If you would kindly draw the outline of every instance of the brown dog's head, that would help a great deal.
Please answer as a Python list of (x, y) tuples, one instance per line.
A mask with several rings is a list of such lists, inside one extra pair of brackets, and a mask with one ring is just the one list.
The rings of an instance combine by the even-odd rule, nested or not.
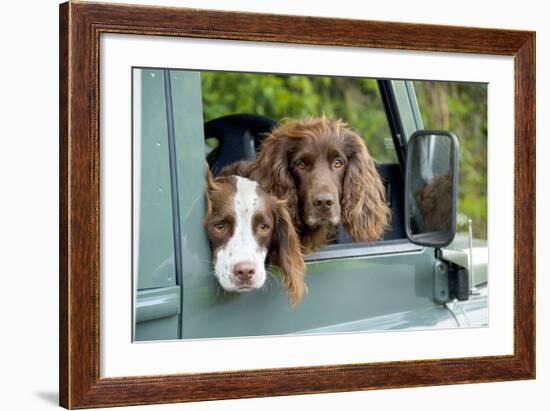
[(453, 205), (453, 199), (452, 195), (453, 191), (451, 175), (441, 175), (435, 177), (425, 186), (416, 192), (415, 197), (418, 207), (421, 213), (424, 227), (422, 228), (427, 231), (449, 231), (451, 228), (451, 212)]
[(220, 285), (227, 291), (243, 292), (261, 288), (265, 283), (267, 271), (265, 267), (266, 259), (279, 268), (283, 276), (282, 281), (283, 285), (288, 291), (290, 302), (294, 305), (300, 301), (306, 288), (303, 278), (305, 267), (298, 237), (286, 207), (286, 203), (267, 193), (260, 188), (257, 182), (238, 176), (212, 178), (211, 174), (207, 170), (207, 186), (206, 190), (207, 210), (204, 222), (206, 232), (210, 241), (213, 257), (214, 273)]
[(295, 222), (301, 233), (303, 245), (307, 251), (311, 251), (325, 243), (330, 232), (341, 223), (356, 242), (375, 240), (381, 237), (388, 222), (389, 210), (385, 202), (383, 184), (362, 139), (340, 120), (331, 120), (324, 117), (302, 120), (291, 120), (276, 128), (269, 134), (263, 143), (252, 173), (264, 188), (280, 197), (287, 199)]

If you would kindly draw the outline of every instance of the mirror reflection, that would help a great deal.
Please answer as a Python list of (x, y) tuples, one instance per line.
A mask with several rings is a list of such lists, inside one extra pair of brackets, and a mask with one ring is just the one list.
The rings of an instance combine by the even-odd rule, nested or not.
[(421, 244), (443, 246), (451, 242), (454, 237), (455, 227), (456, 178), (457, 168), (457, 147), (456, 138), (449, 133), (439, 134), (433, 132), (429, 134), (415, 134), (409, 142), (407, 167), (408, 227), (411, 240)]

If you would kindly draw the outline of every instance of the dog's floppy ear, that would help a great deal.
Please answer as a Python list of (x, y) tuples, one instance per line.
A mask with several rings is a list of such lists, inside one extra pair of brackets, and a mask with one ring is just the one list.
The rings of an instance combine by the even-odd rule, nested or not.
[(381, 238), (388, 224), (390, 216), (390, 211), (385, 201), (384, 187), (381, 179), (376, 169), (374, 161), (368, 152), (362, 139), (356, 134), (349, 130), (345, 136), (345, 150), (348, 157), (348, 164), (343, 184), (342, 203), (342, 219), (345, 230), (352, 236), (354, 241), (371, 241)]
[(213, 176), (210, 170), (209, 166), (207, 162), (205, 162), (205, 167), (206, 185), (207, 189), (211, 189), (213, 186)]
[(300, 229), (300, 219), (298, 213), (298, 195), (294, 180), (290, 171), (288, 163), (287, 142), (287, 138), (284, 134), (284, 125), (275, 129), (267, 135), (261, 146), (257, 159), (253, 164), (252, 178), (257, 181), (264, 190), (279, 198), (287, 200), (287, 208), (297, 229)]
[(214, 178), (210, 170), (209, 166), (207, 162), (205, 162), (205, 170), (206, 182), (205, 187), (206, 209), (206, 215), (210, 214), (212, 210), (212, 206), (210, 198), (210, 194), (216, 189), (217, 185), (214, 180)]
[(287, 289), (289, 300), (292, 306), (298, 305), (307, 289), (304, 279), (304, 274), (306, 268), (300, 246), (300, 242), (292, 221), (291, 216), (287, 209), (287, 205), (286, 201), (278, 200), (275, 205), (275, 222), (274, 233), (270, 253), (270, 262), (279, 268), (283, 276), (282, 281), (283, 286)]

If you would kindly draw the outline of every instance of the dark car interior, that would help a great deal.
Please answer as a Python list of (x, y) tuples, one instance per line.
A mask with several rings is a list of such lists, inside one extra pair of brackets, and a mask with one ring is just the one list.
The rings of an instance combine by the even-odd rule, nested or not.
[[(217, 139), (217, 145), (207, 156), (208, 163), (214, 175), (218, 175), (223, 167), (240, 160), (255, 160), (257, 151), (266, 133), (279, 124), (277, 121), (266, 116), (250, 114), (232, 114), (214, 119), (205, 123), (205, 139)], [(392, 240), (406, 238), (404, 222), (404, 182), (401, 167), (398, 163), (377, 163), (377, 169), (383, 181), (386, 192), (386, 200), (392, 212), (391, 225), (386, 231), (383, 240)], [(335, 244), (342, 244), (353, 243), (351, 239), (340, 226)]]

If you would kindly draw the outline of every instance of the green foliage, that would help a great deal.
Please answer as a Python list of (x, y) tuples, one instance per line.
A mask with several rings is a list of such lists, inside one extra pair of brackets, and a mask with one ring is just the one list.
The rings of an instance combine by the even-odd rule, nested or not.
[[(379, 162), (398, 162), (376, 80), (362, 78), (217, 72), (201, 72), (202, 84), (203, 106), (205, 121), (233, 113), (254, 113), (268, 116), (278, 120), (285, 118), (300, 118), (318, 116), (322, 114), (343, 120), (364, 138), (371, 154)], [(459, 137), (460, 147), (459, 223), (471, 218), (473, 222), (474, 234), (477, 238), (486, 238), (487, 234), (487, 88), (485, 84), (448, 82), (415, 81), (415, 88), (425, 128), (445, 129), (453, 132)]]
[(397, 161), (386, 117), (382, 105), (376, 80), (357, 78), (313, 76), (234, 73), (218, 72), (201, 72), (202, 82), (203, 106), (205, 121), (233, 113), (252, 113), (269, 116), (275, 119), (314, 117), (324, 114), (330, 117), (343, 119), (365, 139), (371, 153), (378, 161), (389, 162)]
[(464, 230), (468, 219), (472, 219), (474, 237), (486, 239), (487, 234), (487, 84), (471, 83), (445, 82), (416, 81), (415, 88), (425, 128), (449, 130), (456, 134), (459, 141), (459, 173), (458, 228)]

